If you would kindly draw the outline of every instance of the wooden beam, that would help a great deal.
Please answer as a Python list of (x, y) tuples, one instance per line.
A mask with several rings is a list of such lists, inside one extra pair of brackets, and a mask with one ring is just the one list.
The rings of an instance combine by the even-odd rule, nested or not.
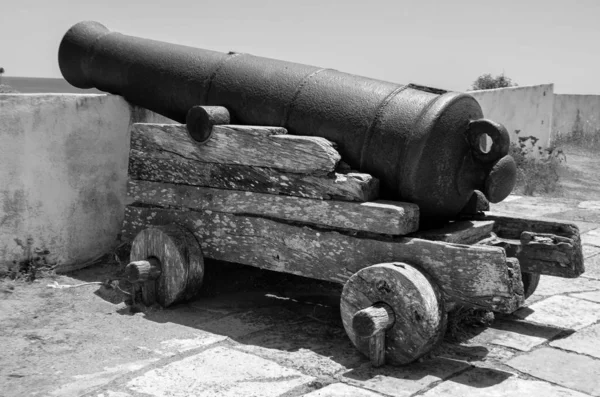
[(494, 232), (499, 236), (497, 240), (492, 239), (485, 244), (505, 247), (510, 250), (515, 251), (523, 272), (536, 273), (568, 278), (575, 278), (584, 273), (585, 269), (579, 230), (575, 224), (567, 222), (506, 216), (494, 213), (486, 213), (485, 219), (494, 220)]
[(164, 207), (242, 214), (277, 219), (284, 222), (295, 222), (322, 227), (394, 235), (404, 235), (416, 231), (419, 226), (419, 208), (416, 204), (397, 202), (373, 202), (359, 203), (339, 201), (310, 199), (260, 193), (228, 190), (155, 182), (130, 180), (128, 184), (128, 195), (133, 202)]
[(456, 221), (439, 228), (419, 231), (410, 236), (429, 240), (449, 242), (459, 244), (473, 244), (489, 236), (493, 229), (494, 225), (494, 221)]
[(239, 125), (213, 125), (211, 138), (201, 146), (188, 136), (186, 125), (172, 124), (134, 124), (131, 131), (131, 148), (145, 152), (159, 152), (205, 163), (230, 164), (272, 168), (279, 171), (302, 174), (325, 175), (334, 171), (341, 158), (331, 142), (323, 138), (318, 137), (287, 135), (285, 128), (277, 127), (243, 126)]
[(182, 225), (192, 232), (201, 243), (204, 255), (209, 258), (250, 265), (276, 271), (290, 273), (312, 278), (342, 283), (359, 270), (373, 264), (401, 261), (417, 266), (432, 277), (449, 301), (464, 305), (509, 313), (517, 309), (522, 302), (522, 283), (518, 264), (508, 261), (503, 249), (494, 247), (458, 245), (405, 237), (385, 238), (365, 238), (343, 234), (339, 232), (316, 230), (307, 226), (297, 226), (264, 218), (224, 213), (168, 210), (155, 208), (127, 206), (122, 236), (125, 241), (131, 240), (140, 231), (148, 226), (174, 223)]
[(494, 237), (481, 241), (480, 244), (505, 248), (508, 256), (514, 257), (519, 260), (521, 271), (528, 273), (533, 273), (568, 278), (574, 278), (582, 274), (584, 269), (582, 263), (577, 262), (577, 259), (583, 255), (576, 251), (579, 249), (572, 239), (551, 234), (522, 232), (521, 239), (510, 239)]
[(379, 195), (379, 181), (368, 174), (357, 173), (318, 175), (287, 173), (270, 168), (199, 162), (168, 153), (159, 151), (147, 152), (131, 149), (129, 159), (129, 175), (130, 179), (210, 187), (224, 189), (239, 190), (328, 200), (333, 199), (345, 201), (375, 201)]

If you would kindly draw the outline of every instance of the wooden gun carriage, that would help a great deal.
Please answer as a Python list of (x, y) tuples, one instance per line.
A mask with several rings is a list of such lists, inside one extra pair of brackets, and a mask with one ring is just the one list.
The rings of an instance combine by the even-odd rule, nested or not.
[(541, 274), (573, 278), (584, 272), (579, 232), (575, 224), (511, 217), (475, 211), (472, 216), (433, 227), (420, 227), (419, 206), (409, 203), (379, 200), (379, 181), (370, 175), (350, 170), (343, 162), (333, 143), (321, 137), (287, 135), (285, 128), (230, 125), (211, 125), (211, 138), (201, 146), (189, 136), (184, 124), (134, 124), (131, 133), (128, 192), (131, 202), (126, 208), (122, 239), (132, 243), (131, 261), (126, 270), (128, 277), (142, 292), (144, 303), (166, 306), (193, 296), (202, 285), (204, 257), (344, 284), (340, 307), (345, 330), (355, 346), (376, 365), (410, 363), (430, 351), (444, 335), (447, 312), (458, 305), (507, 313), (514, 312), (535, 289)]
[[(485, 214), (480, 210), (507, 197), (516, 183), (516, 164), (509, 154), (510, 138), (505, 126), (484, 118), (480, 104), (470, 95), (411, 84), (402, 85), (317, 67), (233, 52), (222, 53), (113, 33), (100, 23), (88, 21), (75, 24), (64, 36), (59, 47), (59, 65), (64, 78), (76, 87), (98, 89), (122, 96), (129, 101), (186, 125), (135, 125), (132, 130), (128, 190), (133, 202), (126, 209), (122, 238), (132, 241), (131, 262), (127, 268), (128, 278), (140, 286), (146, 303), (158, 302), (164, 307), (195, 294), (203, 281), (203, 257), (233, 262), (345, 284), (340, 302), (343, 324), (354, 345), (377, 365), (410, 363), (429, 351), (443, 337), (447, 311), (458, 305), (510, 313), (517, 309), (535, 288), (540, 274), (577, 278), (584, 270), (578, 227), (574, 225)], [(402, 201), (379, 201), (380, 196)]]

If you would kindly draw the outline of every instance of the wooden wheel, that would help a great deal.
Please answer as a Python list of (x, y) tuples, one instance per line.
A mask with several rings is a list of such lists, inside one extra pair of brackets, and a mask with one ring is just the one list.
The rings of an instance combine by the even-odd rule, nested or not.
[(524, 291), (524, 300), (530, 297), (536, 290), (540, 280), (540, 273), (533, 273), (521, 272)]
[(403, 365), (414, 361), (430, 351), (443, 337), (446, 325), (446, 316), (441, 295), (437, 287), (421, 272), (408, 264), (400, 263), (388, 263), (374, 265), (360, 270), (349, 279), (343, 289), (341, 300), (341, 315), (346, 332), (357, 349), (370, 358), (373, 365), (378, 366), (388, 363), (396, 365)]
[(202, 284), (204, 272), (204, 260), (200, 245), (192, 233), (180, 226), (173, 224), (164, 226), (150, 227), (139, 232), (132, 243), (130, 258), (131, 263), (126, 266), (125, 273), (130, 282), (142, 285), (142, 293), (144, 302), (147, 306), (157, 302), (162, 306), (167, 307), (178, 301), (189, 299), (198, 291)]

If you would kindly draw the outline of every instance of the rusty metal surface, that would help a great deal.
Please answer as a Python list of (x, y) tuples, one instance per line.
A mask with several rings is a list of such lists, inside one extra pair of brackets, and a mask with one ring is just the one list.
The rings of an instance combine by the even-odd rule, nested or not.
[[(72, 27), (63, 38), (59, 50), (59, 65), (64, 78), (78, 88), (96, 88), (108, 92), (121, 95), (131, 102), (183, 123), (189, 110), (195, 106), (224, 106), (230, 111), (232, 121), (240, 124), (282, 126), (292, 134), (320, 136), (337, 143), (344, 160), (354, 168), (372, 174), (381, 180), (384, 197), (417, 203), (423, 216), (454, 217), (462, 210), (476, 189), (482, 191), (491, 202), (501, 201), (512, 189), (515, 177), (508, 152), (508, 135), (502, 125), (483, 119), (481, 108), (475, 99), (469, 95), (414, 85), (403, 85), (347, 74), (339, 71), (232, 52), (228, 54), (128, 36), (113, 32), (97, 22), (82, 22)], [(494, 142), (489, 153), (480, 148), (481, 134), (488, 134)]]

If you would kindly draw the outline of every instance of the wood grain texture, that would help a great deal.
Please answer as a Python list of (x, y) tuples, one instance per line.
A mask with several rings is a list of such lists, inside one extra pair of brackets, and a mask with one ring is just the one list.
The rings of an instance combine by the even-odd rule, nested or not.
[(369, 342), (369, 352), (368, 356), (373, 367), (380, 367), (386, 364), (386, 348), (385, 341), (386, 335), (385, 331), (381, 331), (368, 338)]
[(570, 237), (575, 235), (579, 236), (579, 229), (576, 224), (568, 222), (564, 222), (556, 220), (539, 219), (524, 217), (518, 217), (508, 216), (492, 212), (486, 212), (484, 216), (479, 217), (478, 220), (491, 220), (495, 221), (494, 232), (500, 237), (512, 239), (520, 239), (522, 232), (526, 231), (536, 233), (546, 233), (566, 237)]
[(201, 248), (193, 234), (182, 227), (171, 223), (167, 223), (157, 227), (141, 228), (132, 239), (132, 244), (130, 256), (130, 262), (145, 260), (153, 256), (160, 262), (161, 272), (156, 281), (156, 300), (162, 307), (167, 307), (174, 303), (187, 299), (198, 293), (203, 280), (204, 270), (204, 260)]
[(289, 222), (296, 222), (323, 227), (395, 235), (403, 235), (416, 231), (419, 226), (419, 209), (417, 205), (410, 203), (392, 202), (386, 201), (359, 203), (341, 201), (310, 199), (243, 191), (238, 191), (145, 181), (130, 180), (128, 184), (128, 196), (137, 203), (147, 204), (156, 206), (219, 212), (267, 217)]
[(384, 302), (378, 302), (373, 305), (359, 311), (354, 314), (352, 321), (352, 326), (355, 333), (358, 337), (370, 337), (375, 335), (375, 334), (385, 330), (392, 326), (395, 320), (395, 316), (392, 308)]
[(140, 260), (129, 263), (125, 268), (124, 275), (129, 282), (133, 283), (157, 279), (161, 272), (160, 264), (156, 258), (148, 258), (148, 260)]
[(446, 325), (446, 314), (440, 292), (435, 284), (429, 281), (426, 276), (414, 267), (404, 263), (395, 262), (375, 265), (364, 268), (351, 277), (343, 288), (340, 306), (342, 319), (346, 332), (356, 348), (376, 362), (380, 362), (377, 339), (359, 337), (355, 332), (353, 321), (356, 313), (370, 307), (375, 303), (382, 302), (390, 306), (395, 316), (395, 322), (385, 333), (385, 362), (395, 365), (403, 365), (414, 361), (428, 352), (440, 342), (444, 334)]
[(185, 158), (168, 152), (160, 151), (146, 152), (131, 148), (129, 159), (129, 175), (130, 179), (219, 188), (224, 189), (239, 190), (320, 199), (333, 199), (347, 201), (375, 201), (379, 195), (379, 180), (367, 174), (359, 173), (332, 173), (325, 175), (312, 175), (282, 172), (271, 168), (247, 166), (232, 164), (205, 163)]
[(125, 241), (131, 240), (140, 230), (149, 225), (176, 223), (184, 226), (193, 233), (201, 243), (203, 252), (206, 257), (319, 279), (343, 283), (359, 270), (370, 265), (395, 261), (409, 262), (428, 273), (441, 289), (447, 300), (471, 307), (478, 307), (501, 312), (511, 312), (517, 309), (522, 302), (522, 286), (520, 270), (508, 268), (504, 249), (494, 247), (460, 245), (403, 237), (374, 239), (348, 235), (333, 231), (317, 230), (307, 226), (298, 226), (263, 218), (231, 214), (173, 210), (127, 206), (122, 236)]
[(243, 126), (239, 125), (216, 125), (212, 127), (211, 138), (202, 145), (197, 145), (188, 135), (186, 125), (172, 124), (133, 124), (131, 132), (131, 148), (147, 152), (158, 151), (205, 163), (234, 164), (270, 168), (285, 172), (302, 174), (325, 175), (334, 171), (341, 157), (331, 142), (323, 138), (317, 137), (287, 135), (285, 128), (277, 127)]
[(499, 239), (492, 239), (490, 245), (505, 246), (509, 255), (514, 255), (518, 258), (523, 272), (536, 273), (567, 278), (575, 278), (584, 273), (585, 269), (579, 229), (575, 224), (560, 221), (512, 217), (491, 213), (487, 213), (485, 219), (494, 220), (494, 231)]
[(441, 241), (460, 244), (473, 244), (489, 236), (493, 229), (494, 225), (494, 221), (476, 221), (456, 221), (448, 224), (440, 228), (425, 230), (417, 232), (411, 235), (418, 238), (430, 240)]

